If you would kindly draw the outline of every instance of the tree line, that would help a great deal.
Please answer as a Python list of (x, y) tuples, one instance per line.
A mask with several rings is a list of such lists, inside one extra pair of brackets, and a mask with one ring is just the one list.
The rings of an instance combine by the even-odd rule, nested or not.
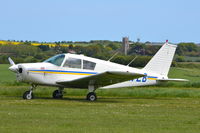
[[(159, 49), (162, 46), (156, 45), (148, 45), (144, 43), (142, 43), (136, 42), (131, 44), (128, 53), (128, 55), (123, 55), (123, 53), (121, 53), (121, 42), (113, 41), (100, 41), (96, 40), (98, 41), (82, 42), (77, 42), (81, 45), (75, 45), (72, 43), (68, 43), (70, 44), (66, 47), (67, 46), (62, 46), (62, 42), (57, 42), (55, 47), (50, 47), (47, 45), (32, 46), (31, 44), (32, 43), (27, 41), (25, 44), (17, 45), (0, 45), (0, 64), (4, 64), (8, 62), (7, 58), (9, 57), (13, 58), (16, 63), (33, 62), (41, 62), (50, 57), (56, 54), (63, 53), (72, 53), (83, 54), (87, 56), (93, 57), (105, 60), (107, 60), (113, 55), (116, 53), (119, 53), (110, 61), (126, 65), (133, 59), (137, 56), (137, 57), (134, 61), (130, 66), (137, 67), (143, 67)], [(177, 43), (177, 48), (175, 58), (173, 64), (177, 64), (175, 63), (177, 62), (196, 61), (200, 61), (200, 46), (197, 45), (193, 43), (179, 43), (178, 45)], [(189, 60), (192, 59), (194, 60)]]

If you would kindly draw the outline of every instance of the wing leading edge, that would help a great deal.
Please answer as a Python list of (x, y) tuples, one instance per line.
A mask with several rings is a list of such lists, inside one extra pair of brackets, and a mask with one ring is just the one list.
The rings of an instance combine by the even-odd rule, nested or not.
[(105, 86), (122, 82), (135, 79), (141, 77), (145, 76), (145, 74), (139, 73), (128, 72), (118, 71), (107, 71), (105, 72), (96, 74), (96, 75), (89, 76), (73, 80), (69, 81), (58, 81), (55, 83), (62, 85), (66, 87), (84, 88), (88, 88), (88, 85), (93, 85), (98, 88), (98, 87), (102, 87)]

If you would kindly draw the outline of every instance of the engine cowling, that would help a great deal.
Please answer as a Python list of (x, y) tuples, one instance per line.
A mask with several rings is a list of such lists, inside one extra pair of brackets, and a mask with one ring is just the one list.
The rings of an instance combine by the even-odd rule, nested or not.
[(27, 80), (27, 75), (28, 73), (26, 67), (22, 65), (18, 65), (17, 79), (18, 81), (22, 82), (26, 82)]

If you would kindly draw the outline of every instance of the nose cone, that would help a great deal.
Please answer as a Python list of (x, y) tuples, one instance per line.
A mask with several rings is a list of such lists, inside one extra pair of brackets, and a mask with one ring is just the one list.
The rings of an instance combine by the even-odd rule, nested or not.
[(7, 69), (11, 70), (11, 71), (16, 73), (18, 70), (18, 65), (13, 65), (11, 66)]

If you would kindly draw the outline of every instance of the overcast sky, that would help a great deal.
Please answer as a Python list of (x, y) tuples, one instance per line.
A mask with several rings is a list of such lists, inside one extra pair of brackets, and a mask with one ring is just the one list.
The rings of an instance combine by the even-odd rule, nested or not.
[(129, 36), (130, 40), (136, 41), (137, 38), (140, 38), (142, 42), (151, 41), (156, 41), (156, 42), (168, 40), (175, 43), (180, 42), (193, 42), (200, 43), (200, 0), (97, 0), (23, 0), (0, 0), (0, 40), (6, 40), (10, 39), (13, 40), (52, 41), (78, 41), (101, 40), (113, 40), (120, 41), (123, 36)]

